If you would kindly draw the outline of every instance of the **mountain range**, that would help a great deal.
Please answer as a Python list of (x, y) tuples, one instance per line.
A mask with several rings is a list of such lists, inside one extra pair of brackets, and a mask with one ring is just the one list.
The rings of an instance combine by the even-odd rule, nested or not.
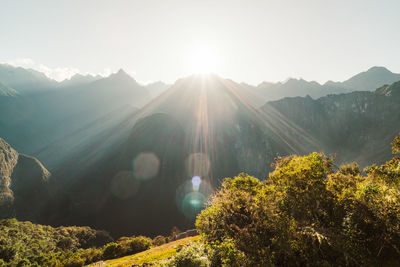
[(372, 91), (385, 84), (389, 84), (400, 80), (400, 74), (393, 73), (384, 67), (373, 67), (365, 71), (353, 76), (350, 78), (342, 82), (338, 82), (328, 81), (324, 84), (320, 84), (314, 81), (309, 82), (302, 79), (289, 78), (284, 82), (272, 83), (264, 82), (258, 85), (255, 89), (260, 97), (262, 97), (262, 101), (261, 105), (265, 104), (266, 101), (278, 100), (285, 97), (304, 96), (308, 95), (315, 99), (324, 96), (331, 94), (348, 93), (354, 91)]
[[(264, 82), (257, 86), (240, 83), (214, 75), (193, 75), (179, 79), (172, 86), (159, 82), (143, 86), (122, 70), (107, 77), (75, 75), (71, 79), (58, 83), (35, 71), (0, 65), (0, 136), (18, 151), (37, 157), (52, 174), (50, 191), (33, 220), (54, 225), (69, 224), (88, 225), (108, 230), (116, 236), (128, 233), (153, 234), (165, 233), (174, 225), (183, 228), (190, 228), (196, 215), (223, 178), (246, 172), (261, 179), (267, 179), (274, 157), (318, 151), (334, 156), (337, 166), (355, 158), (362, 167), (377, 161), (385, 161), (391, 157), (389, 143), (400, 130), (400, 76), (382, 67), (374, 67), (343, 82), (328, 82), (324, 84), (297, 79), (289, 79), (285, 82), (271, 83)], [(16, 212), (16, 217), (27, 218), (24, 213)], [(6, 217), (11, 215), (2, 210), (0, 217)]]

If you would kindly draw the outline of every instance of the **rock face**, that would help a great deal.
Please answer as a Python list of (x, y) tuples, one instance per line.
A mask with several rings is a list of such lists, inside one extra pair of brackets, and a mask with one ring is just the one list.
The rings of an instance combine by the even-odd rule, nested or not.
[[(302, 152), (307, 153), (315, 150), (324, 152), (328, 154), (336, 154), (338, 163), (356, 161), (363, 167), (370, 164), (383, 162), (391, 158), (390, 143), (400, 130), (400, 81), (379, 88), (373, 92), (354, 92), (346, 94), (331, 95), (314, 100), (310, 97), (302, 97), (288, 98), (268, 103), (261, 108), (265, 112), (272, 109), (278, 111), (287, 122), (293, 124), (296, 131), (292, 137), (298, 139), (304, 137), (312, 141), (308, 143), (302, 141), (298, 143), (306, 144)], [(298, 134), (298, 129), (302, 129), (304, 134)]]
[(46, 205), (50, 195), (48, 188), (49, 179), (51, 175), (37, 159), (32, 157), (17, 153), (7, 142), (0, 138), (0, 218), (15, 217), (21, 220), (28, 220), (37, 221), (44, 206)]
[(11, 180), (11, 176), (14, 168), (17, 163), (18, 158), (18, 154), (10, 145), (0, 138), (0, 213), (2, 217), (9, 217), (12, 213), (12, 209), (14, 198), (13, 193), (9, 188)]

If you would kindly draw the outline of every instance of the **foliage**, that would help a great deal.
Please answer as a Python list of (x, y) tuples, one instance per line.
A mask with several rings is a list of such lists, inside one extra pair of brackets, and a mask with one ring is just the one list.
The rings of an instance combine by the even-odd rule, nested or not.
[(103, 254), (104, 259), (111, 259), (125, 256), (126, 255), (134, 254), (148, 249), (150, 248), (152, 241), (151, 239), (143, 236), (122, 237), (116, 242), (107, 244), (104, 249), (104, 256)]
[(106, 261), (106, 266), (135, 266), (135, 264), (142, 266), (160, 266), (160, 264), (175, 256), (177, 252), (184, 246), (188, 244), (199, 240), (199, 236), (195, 236), (181, 239), (164, 244), (160, 246), (154, 247), (142, 252), (135, 254), (127, 256)]
[(50, 226), (39, 225), (28, 222), (20, 222), (15, 219), (6, 219), (0, 221), (0, 259), (2, 259), (1, 266), (72, 266), (81, 266), (105, 259), (110, 259), (136, 253), (150, 248), (152, 241), (151, 239), (143, 236), (133, 237), (122, 237), (118, 241), (109, 243), (112, 239), (109, 234), (103, 231), (99, 231), (86, 227), (78, 227), (74, 226), (54, 228)]
[(142, 236), (137, 236), (139, 237), (133, 237), (130, 241), (129, 243), (130, 249), (129, 253), (133, 254), (136, 253), (149, 249), (151, 247), (152, 241), (150, 238)]
[(202, 267), (211, 266), (208, 258), (207, 251), (204, 245), (198, 242), (195, 242), (183, 247), (178, 253), (163, 265), (167, 267)]
[[(77, 262), (84, 264), (99, 259), (98, 255), (102, 253), (102, 249), (95, 247), (100, 247), (113, 240), (109, 234), (103, 231), (99, 231), (86, 227), (79, 227), (73, 226), (52, 228), (54, 227), (35, 224), (28, 222), (20, 222), (15, 219), (6, 219), (0, 221), (0, 257), (6, 263), (13, 266), (19, 264), (20, 266), (36, 264), (41, 265), (69, 265), (73, 266)], [(85, 250), (85, 248), (93, 247), (94, 248)]]
[[(244, 173), (232, 179), (227, 177), (220, 188), (211, 199), (208, 207), (197, 217), (196, 226), (206, 243), (211, 249), (208, 254), (213, 266), (323, 266), (392, 266), (400, 264), (400, 159), (396, 157), (379, 167), (375, 165), (366, 169), (367, 175), (363, 176), (357, 163), (348, 164), (335, 171), (331, 160), (323, 154), (314, 153), (304, 156), (292, 156), (276, 159), (274, 171), (269, 175), (269, 179), (263, 182)], [(394, 148), (399, 144), (398, 137), (393, 143)]]
[[(365, 170), (377, 183), (382, 182), (390, 184), (399, 188), (400, 184), (400, 157), (399, 156), (391, 158), (393, 159), (380, 166), (374, 165), (366, 168)], [(394, 155), (400, 153), (400, 135), (398, 135), (392, 143), (392, 151)]]
[(164, 236), (160, 235), (158, 236), (157, 236), (153, 239), (152, 244), (152, 245), (157, 246), (159, 246), (164, 244), (168, 241), (167, 240)]
[(104, 248), (103, 258), (106, 259), (111, 259), (123, 256), (125, 255), (125, 248), (120, 243), (116, 243), (112, 242), (113, 243), (108, 243)]
[(400, 154), (400, 135), (398, 135), (398, 137), (397, 135), (392, 143), (392, 153), (395, 154)]

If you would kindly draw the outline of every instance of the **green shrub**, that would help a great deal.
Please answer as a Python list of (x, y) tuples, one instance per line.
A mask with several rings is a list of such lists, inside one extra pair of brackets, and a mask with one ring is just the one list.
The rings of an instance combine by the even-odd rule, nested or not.
[[(80, 255), (79, 251), (83, 251), (82, 248), (93, 247), (100, 247), (107, 243), (113, 241), (109, 234), (103, 231), (99, 231), (86, 227), (79, 227), (73, 226), (52, 228), (54, 227), (35, 224), (28, 222), (20, 222), (15, 219), (0, 220), (0, 258), (10, 266), (24, 265), (55, 266), (61, 266), (64, 259), (64, 254), (70, 252), (80, 256), (85, 262), (90, 262), (99, 259), (98, 254), (102, 254), (102, 250), (94, 255), (91, 259), (85, 255)], [(81, 260), (75, 259), (74, 261), (81, 264)]]
[[(337, 172), (333, 171), (332, 161), (322, 154), (312, 153), (306, 156), (293, 156), (276, 159), (275, 168), (267, 181), (261, 182), (255, 178), (245, 174), (241, 174), (233, 179), (227, 178), (223, 182), (220, 190), (215, 193), (208, 207), (197, 217), (196, 226), (206, 243), (213, 250), (209, 254), (212, 263), (231, 266), (400, 266), (400, 158), (396, 157), (381, 166), (373, 166), (366, 169), (368, 176), (363, 176), (358, 165), (354, 163), (342, 166)], [(400, 142), (395, 140), (394, 147)]]
[(152, 245), (157, 246), (158, 246), (162, 245), (166, 243), (166, 238), (164, 236), (160, 235), (158, 236), (156, 236), (152, 241)]
[(207, 252), (204, 245), (200, 243), (196, 242), (182, 248), (174, 257), (164, 264), (164, 266), (169, 267), (203, 267), (210, 266), (210, 262), (208, 258)]
[(111, 259), (124, 256), (125, 255), (125, 251), (122, 245), (118, 243), (112, 242), (113, 243), (109, 243), (104, 247), (103, 258), (106, 259)]
[(152, 243), (152, 241), (150, 238), (142, 236), (140, 236), (132, 238), (129, 244), (131, 249), (130, 252), (132, 253), (136, 253), (149, 249)]

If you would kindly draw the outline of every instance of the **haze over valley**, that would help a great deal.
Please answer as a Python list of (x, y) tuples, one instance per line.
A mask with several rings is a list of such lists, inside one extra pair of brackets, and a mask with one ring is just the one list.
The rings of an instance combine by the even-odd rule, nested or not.
[[(342, 82), (328, 82), (322, 85), (316, 82), (294, 79), (276, 83), (264, 83), (254, 86), (224, 78), (216, 74), (197, 74), (181, 78), (171, 85), (160, 82), (142, 86), (122, 69), (106, 77), (77, 75), (68, 80), (57, 82), (34, 70), (1, 65), (0, 76), (3, 86), (0, 102), (0, 136), (20, 153), (36, 157), (52, 174), (46, 189), (54, 199), (42, 202), (44, 212), (28, 215), (16, 210), (16, 216), (47, 224), (60, 225), (70, 224), (89, 225), (120, 235), (132, 232), (154, 234), (165, 232), (175, 225), (188, 228), (197, 213), (222, 179), (243, 172), (266, 179), (275, 157), (293, 154), (304, 155), (316, 150), (335, 157), (336, 165), (356, 160), (362, 167), (390, 159), (390, 142), (398, 132), (399, 103), (400, 76), (383, 67), (373, 67)], [(193, 194), (191, 184), (192, 177), (201, 177), (201, 190)], [(14, 196), (24, 200), (24, 195)]]
[(370, 266), (400, 266), (400, 69), (399, 0), (307, 0), (301, 1), (245, 0), (84, 0), (0, 0), (0, 200), (0, 266), (152, 266), (175, 267)]

